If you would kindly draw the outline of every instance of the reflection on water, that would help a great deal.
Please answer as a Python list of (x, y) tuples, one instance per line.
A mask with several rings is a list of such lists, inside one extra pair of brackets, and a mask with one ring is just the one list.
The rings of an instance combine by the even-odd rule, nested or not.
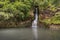
[[(20, 29), (0, 29), (0, 40), (35, 40), (33, 38), (32, 29), (30, 28), (22, 28)], [(60, 40), (60, 30), (54, 30), (42, 29), (38, 29), (38, 32), (39, 40)]]

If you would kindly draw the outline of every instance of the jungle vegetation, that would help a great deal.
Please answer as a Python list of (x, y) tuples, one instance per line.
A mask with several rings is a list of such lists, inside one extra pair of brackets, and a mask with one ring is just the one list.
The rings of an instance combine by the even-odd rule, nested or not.
[[(41, 17), (39, 18), (39, 21), (44, 22), (48, 24), (49, 23), (49, 24), (52, 24), (53, 23), (53, 24), (60, 24), (60, 0), (0, 0), (0, 23), (5, 22), (5, 21), (14, 21), (14, 22), (26, 21), (27, 20), (33, 19), (33, 16), (30, 13), (31, 10), (33, 10), (35, 4), (36, 5), (39, 6), (39, 11), (41, 12), (39, 14), (42, 14), (42, 13), (45, 14), (46, 13), (46, 10), (49, 15), (53, 15), (52, 17), (49, 18), (45, 18), (45, 19), (43, 18), (43, 21)], [(54, 15), (53, 14), (54, 14)]]

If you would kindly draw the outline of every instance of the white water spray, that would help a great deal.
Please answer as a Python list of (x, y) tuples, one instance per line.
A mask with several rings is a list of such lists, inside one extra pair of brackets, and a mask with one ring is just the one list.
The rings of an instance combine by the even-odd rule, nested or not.
[(35, 19), (32, 23), (32, 30), (33, 32), (34, 40), (38, 40), (38, 36), (37, 27), (38, 15), (37, 16), (38, 11), (36, 7)]

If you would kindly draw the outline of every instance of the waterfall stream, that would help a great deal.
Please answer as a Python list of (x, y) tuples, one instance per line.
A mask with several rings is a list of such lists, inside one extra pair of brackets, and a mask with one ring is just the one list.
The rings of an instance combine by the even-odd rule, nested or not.
[(38, 36), (37, 27), (38, 15), (38, 10), (39, 9), (35, 8), (36, 12), (35, 13), (35, 19), (32, 23), (32, 28), (34, 39), (34, 40), (38, 40)]

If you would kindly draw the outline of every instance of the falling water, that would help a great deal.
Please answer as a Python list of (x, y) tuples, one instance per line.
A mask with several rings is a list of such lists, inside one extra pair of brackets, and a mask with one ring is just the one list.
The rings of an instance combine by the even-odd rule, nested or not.
[(38, 15), (37, 16), (38, 11), (36, 7), (35, 11), (36, 9), (35, 15), (35, 19), (32, 23), (32, 28), (34, 39), (34, 40), (38, 40), (38, 38), (37, 27)]

